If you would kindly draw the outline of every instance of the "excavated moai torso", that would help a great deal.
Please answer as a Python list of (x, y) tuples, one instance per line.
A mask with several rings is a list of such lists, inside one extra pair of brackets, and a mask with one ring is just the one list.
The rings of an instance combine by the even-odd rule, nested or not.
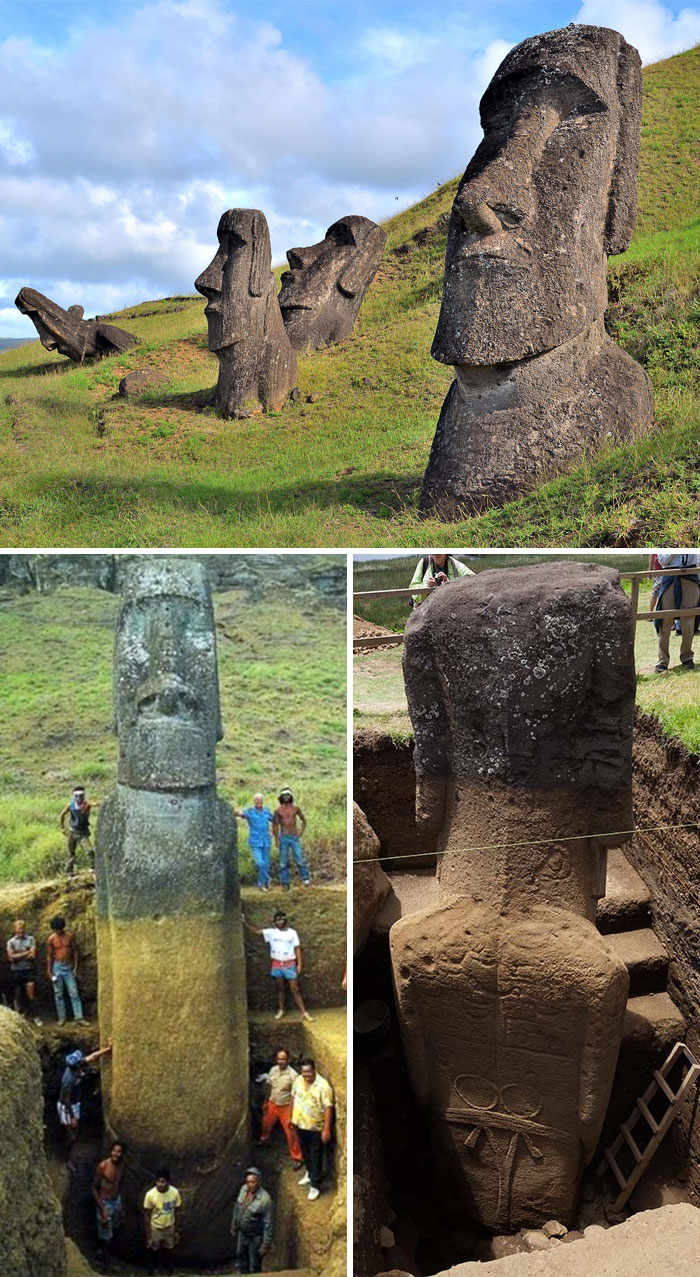
[(279, 303), (285, 327), (295, 350), (314, 349), (351, 337), (362, 303), (382, 258), (386, 241), (386, 232), (374, 222), (364, 217), (350, 215), (330, 225), (322, 242), (308, 247), (290, 249), (287, 254), (290, 269), (282, 275)]
[(260, 210), (230, 209), (221, 217), (217, 230), (219, 248), (211, 263), (195, 282), (195, 287), (208, 301), (205, 311), (208, 325), (209, 349), (217, 354), (220, 366), (215, 403), (223, 417), (234, 417), (259, 410), (276, 411), (282, 408), (297, 379), (297, 360), (282, 320), (271, 263), (270, 237), (266, 219)]
[(139, 342), (139, 338), (127, 331), (98, 319), (85, 320), (83, 306), (75, 305), (65, 310), (46, 296), (31, 288), (22, 287), (14, 303), (22, 313), (30, 317), (38, 333), (42, 345), (48, 350), (57, 350), (75, 362), (82, 363), (85, 358), (124, 352)]
[(606, 849), (628, 839), (631, 826), (631, 746), (635, 686), (630, 605), (613, 570), (588, 565), (562, 564), (489, 572), (442, 586), (411, 616), (406, 628), (403, 671), (415, 737), (416, 818), (440, 849), (439, 902), (396, 922), (390, 936), (395, 985), (408, 1066), (417, 1098), (431, 1115), (436, 1169), (449, 1214), (470, 1216), (497, 1230), (573, 1218), (581, 1172), (593, 1153), (607, 1106), (620, 1040), (628, 987), (627, 970), (594, 925), (596, 899), (604, 894)]
[(201, 1256), (211, 1255), (210, 1240), (198, 1248), (197, 1231), (205, 1231), (231, 1191), (233, 1168), (246, 1147), (248, 1128), (248, 1042), (245, 970), (236, 863), (236, 828), (232, 809), (216, 795), (215, 750), (221, 736), (215, 638), (211, 598), (204, 565), (191, 558), (143, 557), (126, 565), (115, 638), (114, 697), (119, 749), (118, 786), (101, 811), (96, 840), (99, 1013), (102, 1035), (113, 1037), (113, 1056), (103, 1071), (103, 1104), (108, 1129), (127, 1142), (131, 1154), (127, 1163), (148, 1178), (164, 1158), (186, 1199), (187, 1241)]
[(633, 437), (651, 426), (653, 411), (651, 387), (647, 374), (604, 333), (607, 256), (628, 248), (636, 215), (642, 87), (639, 55), (618, 33), (605, 28), (575, 25), (525, 40), (508, 53), (481, 100), (481, 120), (485, 135), (463, 177), (454, 202), (448, 235), (442, 308), (432, 350), (434, 359), (455, 366), (456, 377), (443, 406), (422, 488), (421, 508), (449, 517), (511, 500), (575, 464), (589, 448)]

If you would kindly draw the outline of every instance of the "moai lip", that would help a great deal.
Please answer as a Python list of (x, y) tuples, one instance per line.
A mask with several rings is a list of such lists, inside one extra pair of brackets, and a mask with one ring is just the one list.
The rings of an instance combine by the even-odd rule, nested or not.
[(450, 583), (421, 605), (407, 622), (404, 652), (406, 691), (415, 736), (416, 820), (440, 848), (438, 901), (395, 922), (389, 935), (399, 1016), (413, 1091), (430, 1118), (436, 1169), (445, 1201), (491, 1228), (506, 1230), (573, 1218), (582, 1171), (594, 1153), (610, 1094), (630, 982), (624, 965), (594, 925), (596, 901), (605, 893), (606, 849), (630, 838), (633, 715), (635, 684), (630, 605), (613, 570), (592, 565), (561, 563), (481, 574)]
[(282, 408), (297, 379), (297, 360), (282, 320), (271, 263), (270, 237), (266, 219), (260, 210), (230, 209), (221, 217), (217, 231), (219, 248), (212, 261), (195, 282), (195, 287), (207, 300), (206, 313), (210, 350), (216, 353), (219, 363), (216, 403), (222, 417), (233, 417), (261, 410), (276, 411)]
[(484, 95), (480, 106), (484, 136), (461, 181), (454, 201), (448, 234), (442, 306), (431, 354), (437, 360), (455, 367), (456, 379), (444, 403), (423, 485), (420, 508), (450, 518), (507, 502), (576, 464), (586, 449), (632, 438), (650, 428), (653, 415), (652, 388), (644, 370), (614, 344), (604, 331), (607, 256), (627, 249), (634, 229), (642, 99), (641, 65), (638, 53), (616, 31), (592, 26), (573, 26), (527, 39), (508, 53)]
[(85, 358), (123, 352), (137, 344), (139, 339), (133, 334), (100, 320), (83, 320), (83, 307), (77, 305), (64, 309), (47, 297), (32, 288), (22, 287), (14, 303), (22, 313), (30, 317), (38, 333), (42, 345), (48, 350), (56, 350), (75, 362), (82, 363)]
[(348, 215), (332, 224), (328, 229), (323, 240), (312, 246), (290, 249), (287, 254), (290, 269), (282, 275), (279, 303), (285, 327), (295, 350), (314, 349), (337, 342), (351, 336), (363, 301), (384, 253), (386, 234), (376, 223), (362, 216)]

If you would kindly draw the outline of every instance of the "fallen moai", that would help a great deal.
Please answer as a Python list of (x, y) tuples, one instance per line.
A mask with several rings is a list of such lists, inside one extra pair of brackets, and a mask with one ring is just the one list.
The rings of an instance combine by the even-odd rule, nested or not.
[(14, 1012), (0, 1006), (0, 1178), (0, 1273), (20, 1277), (65, 1277), (66, 1267), (65, 1240), (60, 1205), (53, 1192), (44, 1147), (43, 1103), (40, 1064), (33, 1035), (26, 1023)]
[(488, 571), (437, 590), (409, 619), (405, 632), (404, 667), (408, 704), (415, 735), (416, 819), (438, 841), (438, 902), (404, 916), (391, 929), (390, 942), (400, 1024), (413, 1091), (431, 1121), (435, 1170), (447, 1214), (506, 1231), (555, 1219), (572, 1222), (581, 1174), (595, 1150), (608, 1101), (621, 1037), (629, 980), (625, 965), (593, 924), (597, 898), (605, 894), (606, 849), (628, 840), (631, 827), (632, 729), (635, 683), (630, 605), (613, 570), (592, 565), (560, 563), (507, 571)]
[(263, 212), (249, 209), (230, 209), (221, 217), (217, 230), (219, 248), (211, 263), (195, 282), (195, 287), (208, 301), (205, 311), (208, 327), (209, 349), (217, 354), (220, 366), (215, 403), (223, 417), (235, 417), (262, 410), (275, 411), (281, 409), (297, 380), (297, 360), (282, 320), (271, 263), (270, 235)]
[(215, 749), (221, 732), (213, 613), (205, 566), (193, 558), (143, 558), (129, 562), (124, 574), (115, 640), (114, 707), (119, 746), (118, 785), (101, 810), (96, 837), (99, 1014), (101, 1033), (114, 1039), (111, 1063), (103, 1070), (103, 1106), (107, 1129), (129, 1145), (128, 1170), (135, 1177), (134, 1196), (164, 1157), (184, 1198), (183, 1245), (195, 1257), (206, 1258), (217, 1254), (211, 1222), (231, 1196), (238, 1159), (246, 1153), (248, 1133), (248, 1036), (245, 966), (235, 857), (236, 825), (232, 810), (216, 793)]
[(287, 254), (290, 269), (282, 275), (279, 302), (284, 323), (294, 350), (315, 349), (342, 340), (352, 335), (360, 308), (382, 258), (387, 238), (384, 230), (371, 220), (360, 216), (346, 216), (329, 227), (323, 240), (312, 246), (290, 249)]
[(127, 331), (98, 319), (83, 320), (84, 308), (76, 305), (65, 310), (46, 296), (31, 288), (22, 287), (14, 303), (22, 313), (30, 317), (38, 333), (42, 346), (48, 350), (56, 349), (74, 362), (82, 363), (85, 358), (125, 352), (138, 343), (139, 338)]
[(638, 52), (615, 31), (599, 27), (574, 25), (525, 40), (508, 53), (481, 100), (481, 120), (485, 135), (463, 177), (454, 201), (448, 235), (442, 307), (431, 353), (436, 360), (454, 366), (456, 376), (442, 408), (421, 493), (421, 509), (448, 518), (510, 501), (576, 464), (590, 448), (633, 438), (650, 427), (653, 417), (652, 386), (644, 370), (606, 335), (603, 318), (607, 304), (606, 257), (626, 250), (634, 229), (642, 98), (641, 66)]

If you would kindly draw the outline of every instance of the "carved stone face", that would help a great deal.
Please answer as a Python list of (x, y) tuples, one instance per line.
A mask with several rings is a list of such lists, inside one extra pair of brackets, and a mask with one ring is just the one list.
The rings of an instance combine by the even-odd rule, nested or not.
[(513, 361), (553, 348), (588, 328), (606, 307), (606, 255), (627, 248), (634, 224), (641, 99), (639, 55), (616, 31), (579, 25), (526, 40), (507, 55), (481, 101), (481, 119), (485, 135), (466, 171), (455, 198), (448, 237), (442, 309), (432, 351), (433, 357), (449, 365), (492, 364)]
[(196, 289), (209, 300), (204, 312), (207, 318), (210, 350), (217, 351), (255, 336), (257, 326), (262, 336), (264, 317), (264, 306), (254, 304), (251, 299), (266, 296), (274, 287), (271, 271), (271, 253), (269, 232), (264, 215), (259, 210), (235, 209), (227, 211), (221, 218), (217, 230), (219, 249), (212, 261), (195, 282)]
[(90, 328), (94, 328), (94, 323), (83, 320), (83, 307), (74, 306), (66, 310), (34, 289), (23, 287), (15, 300), (15, 304), (22, 313), (30, 317), (39, 335), (42, 346), (48, 350), (58, 349), (60, 353), (72, 358), (87, 352), (91, 342)]
[(386, 239), (386, 233), (371, 220), (358, 216), (346, 216), (329, 227), (323, 240), (312, 246), (290, 249), (287, 253), (290, 270), (283, 274), (279, 302), (284, 322), (293, 345), (298, 349), (306, 345), (318, 346), (350, 335), (362, 301), (381, 259)]
[(115, 717), (120, 749), (119, 781), (134, 788), (159, 790), (195, 788), (215, 783), (215, 745), (221, 736), (215, 639), (211, 599), (204, 567), (194, 560), (145, 558), (127, 569), (115, 638)]

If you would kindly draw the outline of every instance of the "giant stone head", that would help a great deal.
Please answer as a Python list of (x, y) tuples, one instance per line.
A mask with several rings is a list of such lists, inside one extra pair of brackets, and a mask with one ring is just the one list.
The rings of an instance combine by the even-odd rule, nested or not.
[(587, 329), (606, 309), (606, 257), (628, 248), (636, 214), (636, 181), (641, 121), (641, 73), (639, 56), (620, 34), (607, 28), (574, 25), (525, 40), (508, 53), (483, 96), (480, 109), (484, 136), (458, 187), (449, 228), (442, 310), (432, 350), (433, 358), (450, 365), (489, 365), (513, 361), (554, 348)]
[(312, 246), (290, 249), (287, 254), (290, 269), (283, 274), (279, 301), (283, 319), (294, 349), (315, 348), (341, 340), (351, 335), (362, 302), (381, 260), (386, 240), (386, 233), (376, 224), (364, 216), (344, 216), (329, 227), (323, 240)]
[(265, 305), (257, 300), (265, 298), (274, 288), (271, 266), (271, 251), (269, 231), (263, 212), (252, 209), (231, 209), (223, 214), (216, 229), (220, 247), (212, 261), (195, 282), (195, 288), (209, 300), (205, 309), (208, 325), (210, 350), (217, 351), (255, 336), (262, 337), (265, 317)]
[(215, 783), (215, 747), (221, 733), (215, 637), (211, 596), (204, 566), (192, 558), (143, 557), (129, 566), (123, 584), (121, 606), (115, 634), (115, 717), (119, 743), (119, 782), (137, 789), (164, 790), (193, 789)]

